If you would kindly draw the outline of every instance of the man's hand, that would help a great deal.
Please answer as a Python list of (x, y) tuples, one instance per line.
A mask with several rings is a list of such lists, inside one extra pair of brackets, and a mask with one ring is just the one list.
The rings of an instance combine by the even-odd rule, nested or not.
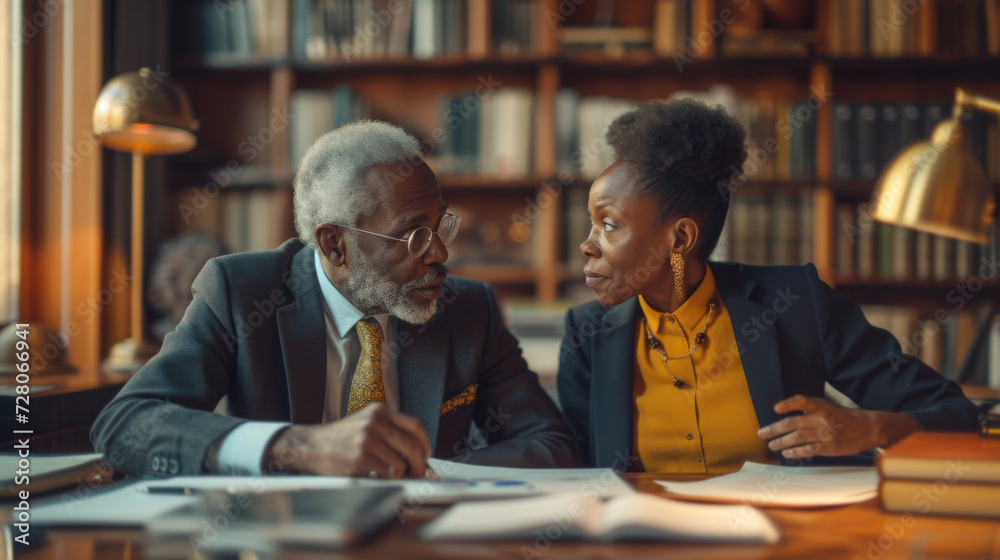
[(785, 458), (805, 458), (817, 455), (833, 456), (854, 454), (876, 447), (889, 445), (920, 429), (919, 424), (910, 415), (843, 407), (820, 398), (795, 395), (776, 404), (774, 409), (779, 415), (801, 410), (802, 415), (788, 417), (759, 429), (758, 436), (769, 441), (768, 446), (773, 451), (781, 451)]
[(358, 412), (331, 423), (316, 425), (294, 425), (279, 434), (265, 454), (264, 466), (267, 470), (276, 461), (284, 471), (306, 474), (348, 476), (367, 476), (374, 471), (380, 478), (399, 479), (407, 474), (423, 476), (432, 451), (426, 430), (418, 419), (393, 410), (383, 404), (372, 404)]

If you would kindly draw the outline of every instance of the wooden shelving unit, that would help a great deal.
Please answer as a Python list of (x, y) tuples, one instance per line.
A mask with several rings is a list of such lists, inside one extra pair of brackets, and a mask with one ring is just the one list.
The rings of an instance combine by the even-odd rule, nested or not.
[[(317, 62), (297, 60), (288, 55), (267, 59), (179, 57), (173, 64), (174, 75), (193, 95), (197, 114), (202, 121), (201, 146), (224, 147), (216, 153), (195, 154), (222, 169), (229, 160), (255, 169), (255, 175), (233, 179), (233, 185), (270, 188), (273, 213), (285, 216), (274, 244), (292, 235), (290, 182), (295, 164), (289, 161), (289, 130), (278, 131), (250, 163), (235, 147), (266, 128), (274, 112), (286, 111), (296, 89), (328, 89), (345, 83), (374, 108), (374, 116), (400, 124), (414, 131), (431, 131), (440, 121), (440, 96), (460, 94), (485, 73), (506, 86), (526, 87), (534, 93), (532, 172), (524, 177), (499, 179), (472, 175), (438, 175), (447, 201), (454, 196), (472, 211), (514, 201), (517, 205), (541, 195), (544, 184), (558, 181), (555, 99), (560, 88), (576, 88), (581, 96), (602, 95), (637, 101), (666, 98), (677, 90), (705, 90), (718, 83), (728, 84), (741, 96), (753, 99), (805, 99), (814, 91), (832, 92), (833, 101), (912, 101), (949, 103), (958, 84), (978, 93), (1000, 97), (1000, 57), (935, 55), (876, 58), (828, 56), (826, 10), (831, 0), (817, 2), (815, 13), (817, 43), (809, 56), (729, 58), (719, 56), (714, 39), (703, 50), (702, 55), (679, 70), (674, 60), (651, 51), (630, 52), (619, 58), (599, 54), (561, 52), (558, 40), (560, 0), (538, 0), (534, 3), (536, 52), (509, 57), (498, 54), (491, 45), (490, 0), (469, 0), (468, 52), (424, 61), (409, 57), (375, 60)], [(814, 212), (813, 259), (823, 279), (865, 303), (898, 291), (896, 298), (934, 303), (947, 285), (840, 279), (836, 270), (837, 200), (862, 200), (871, 195), (872, 181), (834, 181), (831, 158), (832, 102), (824, 102), (817, 111), (815, 149), (815, 177), (799, 180), (750, 182), (747, 188), (788, 189), (810, 188)], [(531, 227), (532, 256), (530, 265), (459, 264), (453, 272), (495, 284), (501, 292), (528, 295), (544, 301), (559, 298), (568, 283), (580, 282), (580, 272), (566, 265), (565, 249), (576, 245), (568, 240), (563, 203), (542, 205)], [(204, 162), (194, 165), (177, 158), (170, 177), (178, 204), (190, 199), (198, 184), (210, 181)], [(697, 14), (719, 14), (721, 0), (696, 0)], [(586, 181), (559, 182), (562, 189), (586, 189)], [(292, 0), (287, 0), (285, 22), (292, 22)], [(1000, 291), (990, 286), (995, 301)]]

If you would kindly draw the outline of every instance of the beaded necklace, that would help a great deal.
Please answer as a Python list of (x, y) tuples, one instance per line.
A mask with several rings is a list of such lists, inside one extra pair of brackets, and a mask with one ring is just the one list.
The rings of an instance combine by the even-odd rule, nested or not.
[[(655, 338), (644, 315), (642, 319), (646, 334), (647, 341), (650, 347), (656, 350), (661, 360), (664, 364), (670, 376), (674, 386), (680, 389), (690, 386), (675, 377), (669, 366), (668, 360), (685, 358), (691, 355), (698, 350), (705, 341), (707, 337), (706, 332), (712, 314), (719, 301), (713, 296), (708, 303), (708, 313), (704, 324), (702, 330), (695, 335), (695, 342), (688, 352), (682, 355), (674, 356), (668, 356), (665, 351), (661, 342)], [(678, 331), (687, 344), (687, 337), (678, 323)]]

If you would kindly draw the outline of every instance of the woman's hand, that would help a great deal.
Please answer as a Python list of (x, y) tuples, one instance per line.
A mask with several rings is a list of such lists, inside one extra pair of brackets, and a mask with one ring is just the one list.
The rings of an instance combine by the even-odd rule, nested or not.
[(776, 404), (774, 409), (777, 414), (786, 414), (793, 411), (800, 411), (804, 414), (785, 418), (760, 429), (758, 435), (769, 442), (768, 446), (773, 451), (781, 451), (785, 458), (804, 458), (820, 455), (830, 456), (855, 454), (876, 447), (887, 446), (920, 429), (919, 425), (911, 416), (904, 414), (848, 408), (818, 398), (795, 395)]

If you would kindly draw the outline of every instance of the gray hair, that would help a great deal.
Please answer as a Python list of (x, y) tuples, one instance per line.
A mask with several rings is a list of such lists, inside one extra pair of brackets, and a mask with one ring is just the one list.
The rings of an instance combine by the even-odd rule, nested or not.
[(354, 226), (359, 215), (370, 209), (373, 199), (362, 183), (365, 173), (375, 165), (398, 162), (422, 157), (418, 140), (399, 127), (382, 121), (361, 120), (343, 126), (325, 134), (309, 147), (305, 153), (294, 182), (294, 219), (298, 236), (309, 246), (316, 249), (315, 230), (322, 223), (332, 223), (347, 226)]

